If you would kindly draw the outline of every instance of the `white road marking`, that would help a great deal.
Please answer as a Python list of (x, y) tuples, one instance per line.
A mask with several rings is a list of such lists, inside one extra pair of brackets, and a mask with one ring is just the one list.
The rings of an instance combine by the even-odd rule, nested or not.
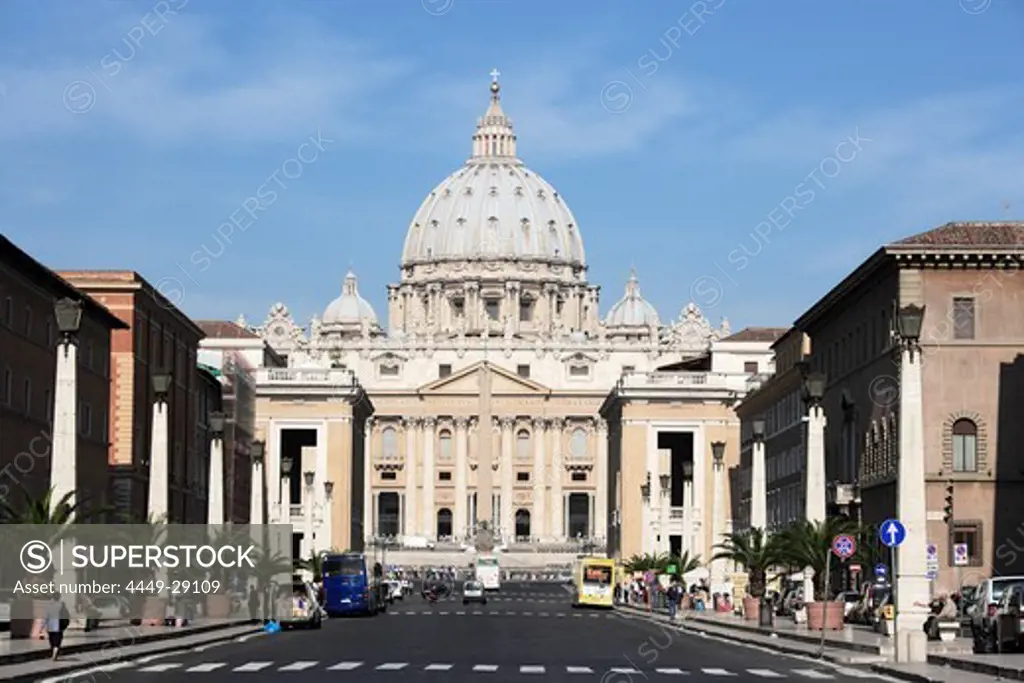
[(167, 663), (165, 664), (157, 664), (139, 669), (140, 672), (165, 672), (180, 667), (181, 663)]
[(665, 675), (688, 675), (689, 672), (682, 670), (678, 668), (659, 668), (655, 670), (657, 673)]
[(404, 669), (407, 665), (407, 663), (386, 663), (380, 665), (376, 667), (377, 670), (390, 671), (395, 671)]
[(329, 671), (350, 671), (358, 668), (362, 666), (363, 662), (357, 662), (345, 661), (332, 666), (327, 669)]
[(132, 667), (132, 662), (119, 662), (114, 664), (109, 664), (75, 672), (62, 674), (54, 677), (44, 679), (40, 679), (37, 683), (63, 683), (80, 680), (85, 680), (82, 676), (90, 676), (96, 673), (105, 673)]
[(783, 678), (784, 676), (772, 670), (768, 669), (747, 669), (747, 672), (753, 675), (761, 677), (772, 678)]
[(186, 669), (186, 672), (211, 672), (227, 665), (221, 662), (216, 662), (214, 663), (205, 663), (193, 666), (193, 667)]
[(425, 667), (424, 671), (447, 671), (453, 668), (453, 664), (430, 664)]
[(544, 674), (546, 670), (544, 666), (532, 665), (525, 665), (520, 667), (520, 674)]
[(720, 668), (705, 668), (700, 671), (706, 674), (710, 675), (721, 676), (735, 676), (736, 674)]
[(833, 679), (834, 675), (823, 673), (813, 669), (794, 669), (793, 672), (798, 675), (814, 679)]
[(499, 669), (497, 665), (476, 665), (473, 667), (473, 671), (478, 672), (495, 672)]
[(258, 661), (256, 662), (250, 662), (232, 669), (236, 672), (253, 672), (260, 671), (272, 665), (274, 662), (262, 662)]
[(631, 668), (626, 667), (624, 668), (611, 668), (610, 672), (618, 674), (633, 675), (639, 675), (641, 672), (638, 670)]
[(300, 671), (314, 667), (320, 662), (317, 661), (298, 661), (278, 669), (278, 671)]
[(594, 673), (590, 667), (568, 666), (566, 668), (568, 674), (590, 674)]

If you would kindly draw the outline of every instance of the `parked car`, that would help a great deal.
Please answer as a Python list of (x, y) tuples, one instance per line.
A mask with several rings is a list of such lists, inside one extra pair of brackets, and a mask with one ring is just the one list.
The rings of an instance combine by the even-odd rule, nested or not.
[(292, 587), (291, 613), (283, 615), (279, 621), (282, 629), (297, 627), (317, 629), (322, 627), (323, 610), (316, 596), (316, 591), (312, 585), (305, 581), (294, 581)]
[(1014, 585), (1005, 590), (998, 604), (993, 622), (994, 628), (992, 629), (995, 650), (1000, 653), (1009, 650), (1019, 651), (1024, 643), (1024, 628), (1022, 628), (1024, 601), (1024, 585)]
[(478, 581), (467, 581), (463, 587), (463, 596), (462, 600), (464, 605), (474, 602), (478, 602), (484, 606), (487, 602), (483, 584)]
[(973, 649), (976, 654), (991, 653), (1000, 650), (1000, 638), (997, 623), (1003, 598), (1013, 587), (1019, 586), (1024, 587), (1024, 576), (1012, 576), (990, 578), (979, 584), (971, 617), (971, 628), (973, 644)]
[(388, 602), (392, 604), (397, 600), (402, 600), (404, 597), (404, 592), (401, 583), (397, 580), (384, 580), (386, 594)]

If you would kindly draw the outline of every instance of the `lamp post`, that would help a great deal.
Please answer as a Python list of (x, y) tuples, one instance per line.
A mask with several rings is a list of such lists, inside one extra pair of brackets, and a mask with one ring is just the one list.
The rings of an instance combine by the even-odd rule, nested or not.
[(54, 406), (50, 485), (53, 490), (52, 501), (59, 502), (69, 493), (74, 494), (77, 488), (77, 335), (80, 329), (82, 317), (82, 302), (67, 298), (55, 300), (54, 315), (60, 336), (56, 356)]
[(211, 434), (210, 445), (210, 456), (208, 494), (208, 526), (222, 525), (224, 521), (224, 482), (223, 441), (225, 422), (225, 416), (223, 412), (212, 412), (208, 418), (208, 423)]
[(765, 442), (766, 422), (762, 419), (755, 419), (752, 423), (752, 436), (753, 440), (751, 470), (751, 503), (750, 524), (752, 528), (766, 529), (767, 523), (767, 497), (765, 463)]
[(642, 513), (643, 535), (641, 540), (644, 553), (653, 551), (650, 546), (651, 528), (654, 523), (652, 516), (651, 504), (652, 484), (652, 476), (650, 471), (647, 471), (644, 482), (640, 486), (642, 502)]
[(332, 506), (334, 485), (334, 481), (324, 481), (324, 492), (325, 496), (324, 503), (324, 536), (326, 540), (325, 544), (325, 550), (330, 550), (334, 547), (333, 538), (333, 511)]
[(661, 472), (659, 476), (660, 492), (659, 517), (659, 531), (661, 538), (662, 547), (667, 548), (671, 553), (671, 546), (669, 538), (669, 508), (671, 489), (671, 457), (670, 452), (663, 452), (661, 462)]
[(900, 358), (899, 448), (897, 488), (897, 505), (898, 517), (906, 529), (906, 538), (896, 551), (895, 627), (897, 660), (903, 662), (925, 662), (927, 657), (927, 644), (922, 627), (928, 615), (930, 587), (926, 574), (927, 517), (923, 417), (921, 334), (925, 308), (912, 304), (900, 308), (896, 319)]
[(292, 523), (291, 514), (291, 474), (293, 466), (293, 458), (290, 456), (285, 456), (281, 458), (281, 469), (279, 477), (281, 508), (279, 523), (287, 525), (291, 527)]
[[(824, 522), (826, 515), (825, 438), (826, 419), (824, 409), (821, 404), (827, 387), (827, 378), (824, 373), (816, 372), (807, 374), (804, 380), (804, 399), (808, 408), (807, 423), (805, 477), (805, 517), (809, 522), (816, 523)], [(814, 599), (813, 571), (810, 567), (804, 569), (804, 591), (805, 601), (810, 602)]]
[(169, 422), (168, 399), (173, 380), (171, 374), (164, 372), (157, 372), (151, 376), (151, 386), (154, 399), (153, 407), (152, 430), (149, 471), (149, 490), (148, 513), (151, 520), (169, 522), (169, 487), (168, 483), (169, 469), (169, 449), (168, 436)]
[[(725, 534), (725, 494), (725, 470), (724, 461), (726, 446), (725, 441), (716, 441), (711, 444), (713, 459), (714, 495), (712, 513), (712, 545), (719, 542)], [(711, 573), (711, 581), (712, 593), (722, 592), (725, 581), (725, 565), (723, 559), (712, 560)]]
[(265, 486), (264, 467), (265, 445), (263, 441), (253, 441), (250, 448), (251, 476), (250, 515), (249, 514), (250, 525), (260, 525), (264, 523), (264, 490)]
[(304, 558), (308, 558), (312, 556), (315, 551), (313, 518), (314, 510), (314, 493), (315, 471), (304, 471), (304, 480), (305, 486), (303, 494), (304, 522), (304, 531), (303, 533), (305, 550), (303, 554)]
[(694, 464), (692, 460), (682, 462), (683, 484), (683, 530), (684, 550), (692, 557), (694, 556), (693, 541), (693, 486)]

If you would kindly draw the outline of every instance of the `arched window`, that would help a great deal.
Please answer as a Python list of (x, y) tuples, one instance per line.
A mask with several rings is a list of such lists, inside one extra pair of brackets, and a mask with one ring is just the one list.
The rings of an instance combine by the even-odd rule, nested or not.
[(570, 452), (573, 457), (577, 459), (584, 459), (587, 455), (587, 435), (585, 430), (581, 428), (576, 428), (572, 434), (570, 444)]
[(440, 432), (439, 439), (440, 446), (439, 453), (440, 459), (446, 461), (452, 459), (452, 436), (451, 431), (445, 429)]
[(529, 510), (523, 509), (518, 509), (515, 514), (515, 535), (517, 540), (529, 540), (531, 533), (531, 515)]
[(382, 453), (384, 459), (389, 460), (397, 459), (398, 453), (397, 433), (395, 429), (389, 426), (382, 431)]
[(973, 472), (977, 470), (977, 425), (969, 419), (959, 419), (952, 425), (953, 459), (953, 471), (958, 472)]
[(443, 539), (452, 537), (453, 533), (453, 518), (452, 511), (448, 508), (441, 508), (437, 513), (437, 539)]
[(517, 434), (516, 447), (517, 458), (521, 460), (528, 460), (530, 456), (529, 450), (530, 440), (530, 435), (528, 431), (524, 430), (520, 430)]

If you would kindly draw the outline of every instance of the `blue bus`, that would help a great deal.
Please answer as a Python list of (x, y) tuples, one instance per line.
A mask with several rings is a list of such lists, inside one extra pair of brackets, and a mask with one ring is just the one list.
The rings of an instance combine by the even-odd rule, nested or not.
[(329, 617), (347, 614), (357, 614), (374, 615), (384, 610), (387, 606), (381, 598), (381, 577), (374, 575), (375, 566), (368, 569), (365, 556), (359, 553), (325, 555), (322, 564), (325, 609)]

